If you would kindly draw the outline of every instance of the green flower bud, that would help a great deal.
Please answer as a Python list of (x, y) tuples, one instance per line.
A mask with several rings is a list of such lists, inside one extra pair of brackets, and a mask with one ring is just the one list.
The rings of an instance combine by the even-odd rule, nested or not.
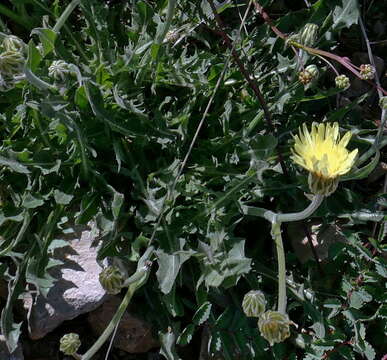
[(0, 73), (4, 76), (14, 77), (16, 75), (20, 75), (23, 71), (23, 69), (25, 61), (24, 57), (20, 52), (16, 51), (6, 51), (0, 54)]
[(79, 335), (75, 333), (71, 333), (64, 335), (60, 340), (60, 351), (64, 353), (66, 355), (74, 355), (78, 350), (81, 344), (81, 342), (79, 338)]
[(337, 188), (339, 182), (339, 178), (338, 177), (332, 178), (328, 178), (320, 176), (317, 175), (313, 173), (309, 173), (308, 180), (309, 187), (312, 193), (316, 195), (321, 195), (328, 196), (332, 194)]
[(109, 266), (103, 270), (99, 275), (99, 280), (102, 286), (107, 293), (110, 294), (114, 295), (120, 293), (121, 290), (123, 285), (124, 281), (123, 277), (119, 269), (115, 266)]
[(335, 83), (337, 88), (341, 89), (345, 89), (349, 87), (350, 86), (350, 82), (349, 78), (345, 75), (338, 75), (335, 79)]
[(275, 343), (279, 343), (283, 341), (290, 336), (290, 331), (289, 326), (291, 322), (290, 321), (287, 315), (276, 311), (267, 311), (261, 315), (258, 321), (258, 326), (262, 336), (269, 342), (271, 346)]
[(317, 79), (319, 75), (319, 70), (317, 66), (313, 64), (308, 66), (305, 69), (305, 71), (309, 72), (312, 76), (313, 79)]
[(311, 23), (307, 23), (304, 27), (300, 33), (300, 40), (301, 44), (306, 45), (304, 46), (312, 47), (316, 42), (318, 34), (318, 29), (319, 29), (318, 25)]
[(24, 51), (24, 50), (26, 46), (24, 42), (19, 38), (15, 36), (11, 35), (9, 35), (5, 37), (2, 44), (4, 49), (7, 51), (16, 51), (20, 52)]
[(385, 97), (381, 97), (379, 103), (379, 105), (382, 109), (387, 110), (387, 96), (383, 96)]
[(249, 317), (258, 317), (265, 311), (266, 301), (264, 294), (261, 291), (257, 290), (252, 290), (245, 294), (245, 295), (243, 299), (242, 306), (244, 313)]
[(301, 83), (305, 85), (309, 84), (313, 80), (313, 76), (309, 71), (305, 70), (300, 72), (299, 73), (298, 78)]
[(361, 65), (360, 66), (360, 75), (363, 80), (370, 80), (374, 78), (375, 71), (374, 67), (369, 64), (363, 64)]
[(48, 75), (56, 80), (60, 80), (64, 81), (66, 74), (69, 74), (70, 72), (69, 64), (62, 60), (57, 60), (53, 61), (48, 70)]

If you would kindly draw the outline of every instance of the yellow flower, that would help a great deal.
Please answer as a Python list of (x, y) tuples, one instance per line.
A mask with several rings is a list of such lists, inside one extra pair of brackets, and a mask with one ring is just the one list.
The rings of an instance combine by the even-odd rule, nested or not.
[(299, 130), (299, 135), (294, 136), (295, 144), (292, 150), (293, 155), (292, 157), (293, 161), (310, 172), (309, 177), (309, 185), (313, 193), (327, 196), (336, 190), (339, 177), (349, 172), (354, 163), (358, 150), (356, 149), (349, 153), (346, 147), (351, 137), (351, 132), (348, 132), (340, 139), (338, 123), (330, 124), (322, 124), (313, 123), (311, 132), (308, 131), (307, 126), (303, 123), (303, 128)]

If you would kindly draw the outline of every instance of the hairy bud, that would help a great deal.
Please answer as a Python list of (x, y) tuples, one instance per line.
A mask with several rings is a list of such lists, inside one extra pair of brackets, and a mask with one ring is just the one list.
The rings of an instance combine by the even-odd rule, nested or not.
[(16, 51), (6, 51), (0, 54), (0, 73), (4, 76), (13, 77), (19, 75), (23, 72), (23, 69), (25, 61), (24, 57), (20, 52)]
[(70, 73), (70, 71), (69, 64), (62, 60), (57, 60), (53, 61), (48, 70), (48, 75), (56, 80), (60, 80), (64, 81), (66, 75)]
[(265, 311), (266, 301), (264, 294), (261, 291), (257, 290), (252, 290), (245, 294), (245, 295), (243, 299), (242, 306), (244, 313), (249, 317), (258, 317)]
[(13, 35), (7, 35), (3, 40), (2, 44), (3, 48), (7, 51), (14, 51), (23, 52), (26, 46), (24, 42), (19, 38)]
[(115, 266), (109, 266), (103, 270), (99, 275), (99, 280), (102, 286), (107, 293), (113, 295), (117, 294), (121, 291), (124, 281), (123, 277), (119, 269)]
[(267, 311), (261, 315), (258, 321), (258, 326), (262, 336), (269, 342), (271, 346), (275, 343), (279, 343), (283, 341), (290, 336), (290, 332), (289, 327), (290, 323), (291, 323), (287, 315), (276, 311)]
[(79, 335), (75, 333), (71, 333), (64, 335), (60, 340), (60, 351), (64, 353), (66, 355), (74, 355), (78, 350), (81, 344), (81, 342), (79, 338)]
[(309, 72), (312, 76), (312, 79), (317, 79), (319, 75), (319, 70), (317, 66), (313, 64), (310, 65), (305, 68), (305, 71)]
[(318, 25), (311, 23), (307, 23), (301, 31), (300, 34), (300, 40), (301, 44), (306, 45), (304, 46), (312, 47), (316, 42), (318, 34), (318, 29), (319, 29)]

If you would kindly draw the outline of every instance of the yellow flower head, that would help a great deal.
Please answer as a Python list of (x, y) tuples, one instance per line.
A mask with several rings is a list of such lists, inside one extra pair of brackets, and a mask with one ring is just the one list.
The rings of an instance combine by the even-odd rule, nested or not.
[(349, 153), (346, 147), (351, 137), (351, 132), (348, 132), (340, 139), (338, 123), (328, 124), (320, 123), (322, 124), (313, 123), (311, 132), (308, 131), (307, 127), (304, 123), (301, 131), (301, 128), (298, 135), (294, 135), (295, 144), (292, 150), (293, 154), (292, 158), (294, 162), (301, 166), (310, 172), (309, 183), (311, 190), (316, 194), (329, 195), (336, 189), (339, 177), (349, 172), (354, 163), (358, 150), (356, 149)]

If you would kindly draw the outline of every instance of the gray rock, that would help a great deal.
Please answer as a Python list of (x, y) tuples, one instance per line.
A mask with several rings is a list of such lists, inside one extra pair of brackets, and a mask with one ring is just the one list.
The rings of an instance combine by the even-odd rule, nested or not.
[[(148, 352), (151, 348), (159, 346), (158, 341), (153, 337), (151, 326), (144, 321), (127, 311), (126, 311), (123, 316), (116, 332), (113, 345), (115, 347), (128, 353), (143, 353)], [(117, 296), (112, 296), (99, 308), (88, 315), (88, 321), (94, 332), (98, 337), (103, 332), (111, 320), (120, 304), (122, 300)]]
[(6, 345), (5, 339), (3, 335), (0, 335), (0, 359), (3, 360), (24, 360), (24, 358), (22, 348), (20, 344), (18, 346), (16, 350), (11, 354), (10, 354)]
[(70, 320), (81, 314), (89, 312), (95, 309), (103, 303), (107, 297), (106, 293), (99, 283), (99, 275), (101, 268), (96, 260), (97, 256), (97, 251), (95, 234), (92, 231), (86, 230), (84, 226), (81, 230), (77, 231), (71, 239), (67, 239), (68, 246), (55, 250), (54, 257), (63, 262), (63, 265), (57, 266), (49, 270), (50, 275), (54, 277), (57, 281), (49, 291), (46, 298), (40, 295), (36, 299), (27, 294), (24, 300), (24, 306), (28, 311), (28, 321), (30, 336), (33, 339), (39, 339), (43, 337), (58, 326), (65, 320)]

